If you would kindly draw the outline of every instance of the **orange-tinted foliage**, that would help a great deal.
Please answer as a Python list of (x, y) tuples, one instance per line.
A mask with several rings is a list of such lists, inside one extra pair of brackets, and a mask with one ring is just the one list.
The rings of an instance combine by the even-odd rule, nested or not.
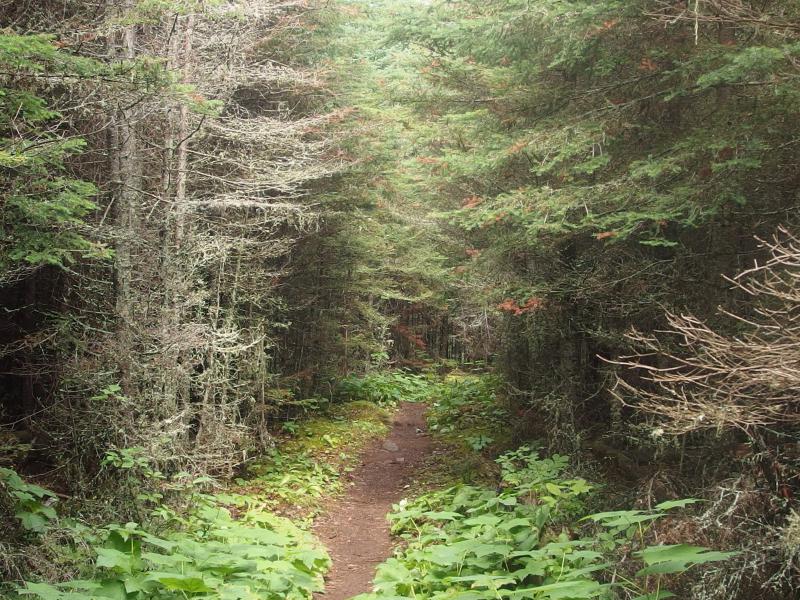
[(516, 301), (510, 298), (507, 298), (496, 307), (500, 310), (518, 316), (535, 311), (543, 306), (544, 302), (541, 298), (533, 297), (527, 300), (523, 305), (519, 305)]
[(646, 57), (641, 59), (639, 66), (640, 69), (648, 71), (655, 71), (658, 67), (656, 63), (650, 59)]
[(399, 324), (394, 326), (394, 331), (399, 335), (411, 343), (412, 345), (421, 350), (424, 350), (428, 347), (422, 337), (414, 332), (409, 327)]
[(473, 195), (462, 200), (462, 208), (475, 208), (483, 202), (483, 200), (480, 196)]
[(613, 231), (605, 231), (607, 232), (602, 232), (595, 235), (597, 236), (595, 236), (597, 240), (602, 240), (615, 237), (618, 235), (617, 232)]
[(524, 140), (519, 140), (521, 141), (516, 142), (508, 148), (507, 153), (510, 155), (516, 154), (520, 152), (526, 148), (528, 144), (528, 142)]

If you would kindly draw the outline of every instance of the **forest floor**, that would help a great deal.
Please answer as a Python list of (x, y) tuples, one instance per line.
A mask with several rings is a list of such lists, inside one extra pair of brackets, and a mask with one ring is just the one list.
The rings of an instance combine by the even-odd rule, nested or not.
[[(149, 523), (111, 524), (93, 529), (45, 514), (53, 522), (52, 534), (45, 530), (41, 542), (17, 547), (18, 564), (40, 563), (24, 590), (8, 583), (11, 599), (27, 593), (43, 600), (82, 600), (107, 597), (93, 590), (116, 589), (130, 598), (182, 598), (201, 589), (211, 598), (225, 598), (244, 590), (251, 596), (347, 600), (366, 592), (365, 599), (378, 600), (447, 594), (487, 600), (508, 596), (552, 598), (594, 598), (607, 595), (612, 580), (621, 597), (667, 598), (663, 583), (678, 586), (683, 598), (699, 597), (689, 591), (696, 582), (679, 576), (694, 565), (724, 562), (736, 554), (705, 550), (706, 537), (688, 535), (687, 544), (663, 544), (667, 541), (683, 541), (693, 522), (681, 518), (697, 500), (672, 498), (649, 509), (594, 511), (625, 506), (580, 476), (568, 458), (530, 445), (514, 446), (510, 431), (511, 414), (496, 391), (496, 378), (458, 374), (437, 382), (406, 377), (405, 389), (391, 389), (383, 375), (374, 376), (385, 402), (362, 399), (332, 403), (304, 418), (289, 419), (274, 448), (218, 494), (194, 483), (175, 488), (183, 504), (156, 504)], [(9, 481), (37, 502), (53, 493), (19, 479)], [(124, 591), (139, 585), (136, 595)], [(393, 537), (386, 517), (392, 516)]]
[(375, 567), (391, 555), (392, 547), (387, 516), (393, 504), (403, 498), (417, 471), (431, 452), (433, 444), (426, 430), (424, 414), (427, 406), (417, 403), (402, 403), (393, 417), (391, 430), (387, 438), (375, 441), (362, 455), (360, 464), (352, 474), (352, 483), (345, 492), (345, 496), (329, 506), (314, 528), (316, 534), (328, 549), (332, 560), (332, 568), (326, 577), (326, 592), (318, 597), (327, 600), (344, 600), (371, 590)]

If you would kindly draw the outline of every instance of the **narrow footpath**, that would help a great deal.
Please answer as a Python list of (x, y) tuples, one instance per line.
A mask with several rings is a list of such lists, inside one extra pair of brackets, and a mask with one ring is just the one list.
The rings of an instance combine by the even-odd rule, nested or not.
[(353, 474), (353, 483), (347, 490), (344, 498), (334, 504), (315, 526), (315, 533), (328, 549), (334, 564), (326, 579), (326, 592), (317, 596), (321, 600), (345, 600), (370, 590), (376, 566), (391, 555), (392, 546), (386, 517), (392, 505), (404, 497), (405, 489), (431, 449), (431, 441), (425, 430), (425, 404), (403, 403), (395, 415), (390, 434), (386, 440), (377, 442), (364, 453), (361, 464)]

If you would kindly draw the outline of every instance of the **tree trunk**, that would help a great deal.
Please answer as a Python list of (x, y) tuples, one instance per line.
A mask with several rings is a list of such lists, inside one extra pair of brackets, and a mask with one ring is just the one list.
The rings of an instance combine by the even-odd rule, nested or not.
[[(115, 274), (116, 300), (120, 351), (118, 355), (123, 390), (129, 394), (131, 359), (133, 341), (132, 328), (134, 320), (134, 293), (133, 289), (134, 259), (133, 241), (137, 235), (139, 219), (140, 198), (143, 181), (143, 169), (136, 126), (140, 110), (135, 106), (129, 109), (119, 106), (115, 115), (114, 136), (117, 145), (110, 150), (115, 154), (117, 180), (115, 198), (115, 224), (118, 231), (117, 236)], [(136, 25), (130, 24), (123, 29), (120, 44), (114, 44), (112, 51), (114, 59), (131, 61), (136, 59)], [(127, 0), (123, 5), (123, 11), (129, 11), (135, 6), (134, 2)]]
[[(186, 191), (188, 156), (189, 120), (189, 110), (187, 104), (182, 102), (179, 109), (179, 117), (177, 159), (176, 192), (175, 197), (175, 248), (177, 253), (180, 249), (184, 238), (186, 222)], [(187, 17), (183, 40), (183, 51), (182, 84), (189, 84), (191, 77), (192, 53), (193, 37), (195, 22), (195, 15), (191, 14)]]

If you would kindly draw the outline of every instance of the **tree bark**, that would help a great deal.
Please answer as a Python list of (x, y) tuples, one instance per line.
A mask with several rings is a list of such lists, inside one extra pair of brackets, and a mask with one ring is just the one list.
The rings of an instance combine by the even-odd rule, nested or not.
[[(136, 125), (139, 114), (138, 107), (124, 108), (118, 105), (114, 125), (116, 146), (110, 150), (115, 156), (117, 180), (114, 200), (115, 206), (115, 224), (118, 231), (115, 258), (116, 312), (118, 323), (120, 353), (118, 357), (122, 377), (121, 381), (124, 391), (129, 394), (131, 358), (133, 342), (132, 327), (134, 320), (134, 293), (133, 289), (134, 261), (133, 241), (137, 234), (140, 198), (143, 182), (143, 171)], [(120, 42), (112, 46), (112, 58), (116, 60), (132, 61), (136, 59), (137, 32), (135, 24), (130, 24), (122, 29)], [(132, 10), (136, 4), (131, 0), (127, 0), (122, 5), (123, 13)]]

